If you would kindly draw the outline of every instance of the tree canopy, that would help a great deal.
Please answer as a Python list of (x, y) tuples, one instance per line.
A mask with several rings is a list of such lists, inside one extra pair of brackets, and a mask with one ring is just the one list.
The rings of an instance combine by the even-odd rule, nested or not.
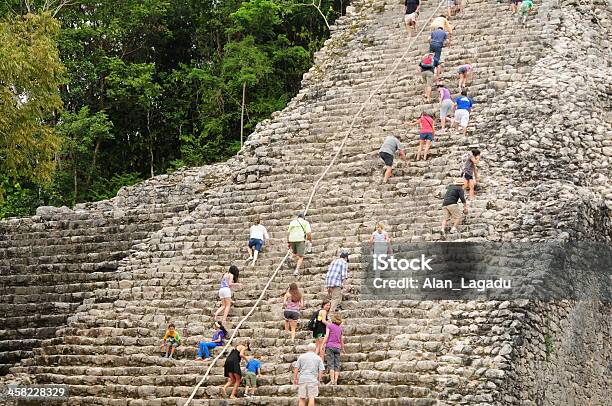
[(329, 35), (328, 25), (343, 12), (343, 1), (237, 0), (88, 0), (66, 2), (47, 0), (7, 0), (0, 7), (0, 170), (0, 217), (30, 213), (40, 204), (66, 205), (112, 197), (120, 187), (187, 165), (192, 166), (225, 160), (239, 150), (243, 89), (245, 96), (244, 133), (249, 134), (257, 123), (283, 107), (298, 91), (303, 73), (311, 66), (314, 54)]

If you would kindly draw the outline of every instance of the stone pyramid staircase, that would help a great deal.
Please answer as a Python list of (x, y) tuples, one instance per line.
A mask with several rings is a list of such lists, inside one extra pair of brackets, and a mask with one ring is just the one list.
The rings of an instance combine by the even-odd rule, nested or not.
[[(398, 166), (389, 185), (380, 185), (382, 167), (376, 152), (386, 134), (402, 134), (409, 149), (416, 148), (417, 128), (407, 128), (402, 122), (413, 119), (424, 109), (437, 110), (437, 104), (423, 105), (421, 79), (415, 74), (419, 56), (426, 51), (428, 28), (410, 44), (401, 24), (402, 7), (397, 0), (361, 0), (353, 3), (355, 11), (339, 20), (313, 68), (305, 76), (302, 90), (286, 109), (259, 125), (239, 156), (225, 165), (183, 171), (124, 192), (112, 201), (38, 217), (0, 222), (4, 237), (0, 261), (6, 327), (2, 335), (5, 365), (22, 358), (10, 376), (42, 384), (69, 384), (72, 394), (67, 404), (132, 405), (183, 405), (209, 364), (192, 362), (197, 342), (210, 337), (220, 275), (232, 262), (242, 268), (229, 323), (230, 329), (247, 313), (286, 251), (285, 235), (288, 222), (307, 200), (313, 185), (340, 143), (354, 114), (408, 48), (406, 60), (375, 96), (356, 123), (338, 161), (321, 183), (307, 217), (313, 227), (314, 253), (308, 256), (299, 282), (307, 307), (301, 324), (325, 296), (322, 286), (326, 268), (341, 247), (352, 250), (349, 286), (343, 305), (347, 349), (338, 386), (322, 386), (318, 405), (374, 405), (519, 404), (518, 394), (505, 389), (515, 376), (512, 363), (522, 320), (532, 311), (524, 302), (384, 301), (359, 300), (364, 271), (359, 266), (360, 247), (368, 239), (377, 221), (385, 223), (393, 239), (399, 242), (503, 239), (499, 217), (505, 215), (495, 186), (507, 176), (500, 162), (483, 162), (483, 184), (460, 235), (444, 237), (439, 231), (440, 193), (456, 174), (462, 155), (475, 143), (495, 155), (497, 145), (484, 143), (499, 129), (490, 123), (483, 111), (505, 99), (504, 90), (528, 76), (554, 37), (545, 11), (520, 27), (505, 4), (473, 0), (454, 22), (453, 46), (443, 50), (444, 80), (456, 95), (454, 67), (470, 61), (477, 71), (469, 88), (477, 103), (468, 138), (453, 131), (440, 136), (428, 160)], [(293, 344), (282, 335), (281, 296), (294, 277), (286, 266), (271, 284), (265, 301), (238, 333), (238, 339), (249, 339), (252, 347), (264, 356), (264, 374), (259, 380), (258, 398), (233, 400), (234, 404), (295, 405), (295, 388), (290, 385), (290, 367), (309, 341), (310, 333), (302, 329)], [(255, 217), (260, 215), (272, 238), (254, 269), (245, 265), (247, 230)], [(172, 321), (185, 338), (176, 361), (159, 358), (159, 342), (166, 325)], [(221, 362), (195, 396), (194, 405), (221, 405), (218, 386), (224, 382)], [(425, 0), (419, 20), (420, 25), (446, 8)], [(23, 311), (41, 312), (39, 302), (54, 302), (42, 318), (23, 316)], [(542, 229), (542, 239), (555, 237), (560, 230)], [(19, 347), (14, 342), (21, 336), (36, 337)]]

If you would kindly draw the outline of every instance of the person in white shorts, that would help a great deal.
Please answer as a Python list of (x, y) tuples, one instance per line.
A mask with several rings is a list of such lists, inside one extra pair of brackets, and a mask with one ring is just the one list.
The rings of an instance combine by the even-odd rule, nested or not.
[(467, 127), (469, 122), (470, 112), (473, 105), (473, 100), (467, 96), (467, 89), (463, 89), (460, 96), (456, 98), (453, 104), (456, 108), (453, 122), (453, 127), (460, 125), (463, 129), (463, 135), (466, 136), (467, 134)]
[(319, 393), (319, 384), (322, 378), (322, 374), (325, 368), (323, 361), (320, 356), (316, 354), (316, 343), (309, 343), (307, 347), (308, 351), (298, 357), (294, 367), (294, 374), (293, 381), (294, 385), (298, 385), (298, 390), (299, 406), (315, 406), (315, 399)]
[(223, 324), (225, 324), (231, 307), (232, 301), (231, 299), (232, 295), (231, 287), (238, 285), (239, 270), (235, 265), (231, 265), (228, 272), (224, 274), (221, 280), (218, 295), (221, 301), (221, 306), (217, 310), (214, 315), (214, 320), (219, 322), (218, 315), (223, 312), (223, 316), (221, 320)]
[(416, 26), (416, 22), (420, 7), (420, 0), (405, 0), (405, 10), (404, 21), (406, 32), (410, 35), (412, 35), (412, 31)]

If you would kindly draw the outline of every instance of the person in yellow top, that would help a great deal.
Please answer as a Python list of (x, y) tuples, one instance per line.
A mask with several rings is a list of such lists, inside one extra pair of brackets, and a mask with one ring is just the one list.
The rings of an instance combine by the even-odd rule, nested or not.
[(298, 276), (300, 267), (302, 264), (306, 250), (306, 242), (307, 240), (309, 245), (312, 244), (312, 235), (310, 223), (304, 219), (304, 213), (300, 212), (296, 218), (290, 222), (288, 229), (288, 247), (291, 251), (296, 259), (296, 267), (294, 272), (294, 276)]
[(177, 332), (174, 323), (170, 323), (167, 328), (167, 329), (163, 338), (162, 349), (165, 350), (165, 355), (161, 356), (166, 358), (172, 359), (176, 349), (180, 344), (181, 337), (178, 331)]
[(452, 32), (454, 28), (453, 26), (444, 15), (440, 15), (432, 20), (431, 25), (430, 23), (430, 28), (435, 29), (439, 27), (444, 28), (442, 29), (448, 33), (448, 45), (446, 46), (450, 46), (452, 36)]

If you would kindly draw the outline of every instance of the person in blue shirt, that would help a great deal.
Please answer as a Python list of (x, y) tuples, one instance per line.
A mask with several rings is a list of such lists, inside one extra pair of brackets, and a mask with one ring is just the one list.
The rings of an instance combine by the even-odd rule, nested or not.
[(256, 389), (257, 385), (257, 376), (261, 374), (261, 361), (257, 358), (261, 358), (259, 354), (256, 353), (251, 356), (247, 357), (246, 371), (244, 376), (245, 384), (245, 397), (255, 396)]
[(440, 63), (442, 49), (447, 43), (448, 38), (448, 34), (442, 27), (438, 27), (437, 29), (430, 33), (430, 41), (429, 52), (434, 52), (434, 67), (437, 67)]
[(212, 341), (208, 342), (204, 341), (199, 342), (197, 356), (195, 360), (198, 361), (207, 360), (211, 358), (210, 350), (215, 348), (218, 346), (224, 346), (224, 340), (227, 336), (227, 331), (221, 322), (217, 322), (213, 323), (216, 330), (212, 337)]
[(456, 128), (459, 124), (463, 129), (463, 135), (466, 136), (467, 134), (467, 128), (470, 116), (470, 112), (473, 105), (473, 101), (467, 94), (467, 89), (463, 89), (461, 92), (461, 95), (454, 100), (453, 104), (456, 110), (455, 111), (453, 122), (453, 127)]

